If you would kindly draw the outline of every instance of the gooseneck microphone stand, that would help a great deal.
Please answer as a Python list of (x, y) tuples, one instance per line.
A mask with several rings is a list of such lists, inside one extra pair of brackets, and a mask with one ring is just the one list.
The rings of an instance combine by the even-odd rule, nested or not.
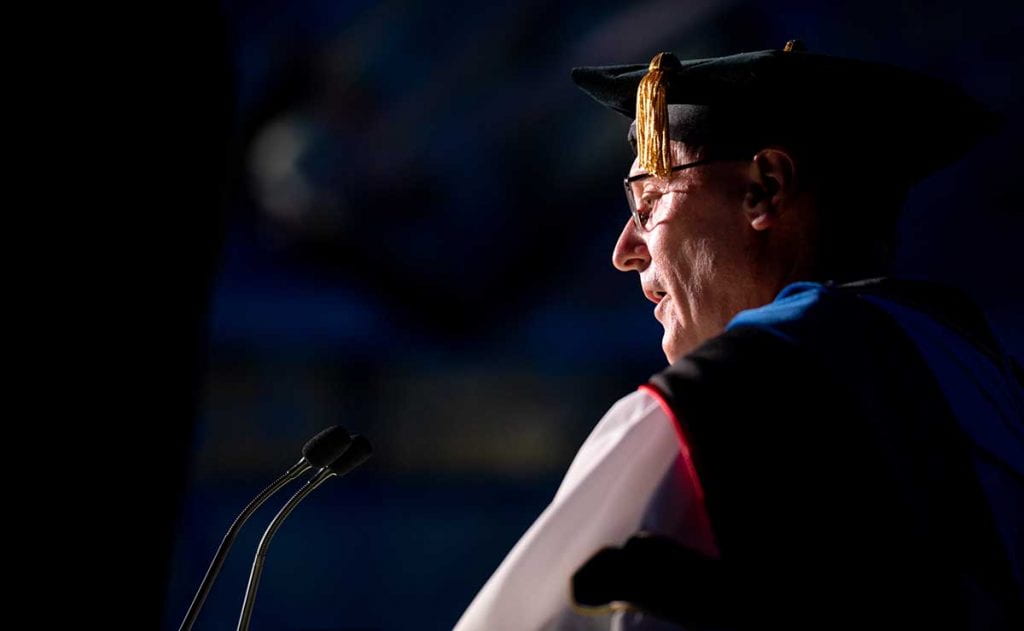
[(190, 631), (196, 620), (208, 594), (222, 567), (229, 551), (241, 528), (253, 514), (270, 497), (287, 484), (314, 467), (323, 468), (338, 462), (341, 455), (348, 451), (353, 439), (352, 435), (342, 427), (336, 425), (325, 429), (309, 440), (303, 448), (300, 460), (252, 500), (243, 510), (228, 529), (181, 624), (179, 631)]
[(208, 568), (201, 585), (195, 596), (178, 631), (190, 631), (196, 620), (210, 590), (226, 559), (228, 553), (241, 528), (254, 512), (262, 506), (268, 498), (290, 482), (310, 470), (312, 466), (307, 460), (303, 459), (294, 465), (253, 499), (236, 518), (227, 531)]
[(345, 451), (328, 465), (317, 472), (300, 490), (295, 493), (278, 513), (265, 531), (258, 548), (252, 567), (237, 628), (238, 631), (248, 631), (253, 609), (255, 598), (270, 542), (282, 523), (304, 498), (330, 478), (335, 476), (343, 477), (366, 461), (372, 455), (372, 446), (364, 436), (352, 435), (350, 443)]
[(248, 631), (253, 609), (255, 598), (270, 542), (285, 519), (305, 497), (329, 479), (337, 474), (329, 468), (322, 469), (298, 491), (293, 495), (277, 514), (262, 536), (251, 570), (237, 629), (241, 631)]

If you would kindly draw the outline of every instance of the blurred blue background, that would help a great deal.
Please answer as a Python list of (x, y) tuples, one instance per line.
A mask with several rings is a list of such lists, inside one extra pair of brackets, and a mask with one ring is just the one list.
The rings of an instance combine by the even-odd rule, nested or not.
[[(631, 159), (624, 118), (595, 104), (569, 81), (572, 66), (645, 61), (662, 49), (686, 59), (778, 47), (798, 37), (813, 51), (890, 62), (952, 80), (1008, 119), (1006, 131), (914, 189), (904, 217), (895, 272), (940, 280), (966, 289), (987, 311), (995, 331), (1018, 361), (1024, 354), (1020, 240), (1024, 229), (1019, 190), (1024, 68), (1018, 47), (1023, 8), (1009, 3), (864, 1), (851, 8), (817, 1), (760, 3), (723, 0), (559, 3), (279, 1), (257, 3), (229, 1), (220, 5), (230, 107), (223, 221), (215, 226), (215, 264), (202, 300), (195, 423), (188, 435), (187, 480), (175, 520), (163, 616), (165, 628), (176, 628), (226, 527), (246, 502), (296, 459), (307, 437), (335, 422), (371, 437), (375, 458), (346, 479), (329, 483), (299, 507), (275, 538), (261, 583), (252, 629), (448, 629), (553, 493), (575, 450), (606, 409), (663, 366), (659, 329), (634, 277), (613, 270), (610, 250), (628, 214), (619, 184)], [(235, 624), (256, 541), (283, 498), (261, 511), (241, 536), (195, 628), (219, 629)], [(872, 183), (868, 171), (850, 175), (860, 186)]]

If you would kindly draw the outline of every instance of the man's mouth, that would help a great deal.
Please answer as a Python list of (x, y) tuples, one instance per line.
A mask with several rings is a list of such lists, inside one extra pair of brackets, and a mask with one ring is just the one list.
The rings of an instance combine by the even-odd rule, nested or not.
[(654, 292), (655, 297), (657, 298), (657, 302), (654, 308), (654, 316), (656, 320), (664, 324), (663, 318), (665, 310), (669, 308), (668, 306), (669, 298), (666, 292)]
[(667, 292), (650, 288), (644, 288), (644, 295), (652, 302), (656, 304), (660, 303), (667, 295)]

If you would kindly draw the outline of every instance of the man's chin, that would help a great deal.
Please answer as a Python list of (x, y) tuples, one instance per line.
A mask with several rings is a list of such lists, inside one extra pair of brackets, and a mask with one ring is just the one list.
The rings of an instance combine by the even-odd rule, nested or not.
[(671, 329), (666, 329), (662, 339), (662, 350), (669, 364), (673, 364), (692, 350), (693, 345), (685, 343), (678, 331)]
[(706, 338), (702, 338), (694, 332), (682, 327), (673, 326), (671, 327), (666, 327), (662, 340), (662, 349), (665, 356), (671, 365), (694, 350), (704, 342)]

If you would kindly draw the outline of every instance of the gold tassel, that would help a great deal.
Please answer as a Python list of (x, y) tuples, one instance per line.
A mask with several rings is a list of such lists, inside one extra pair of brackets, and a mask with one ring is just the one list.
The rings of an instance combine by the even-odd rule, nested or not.
[(663, 58), (670, 53), (659, 53), (651, 60), (647, 74), (642, 79), (637, 90), (636, 125), (637, 152), (641, 169), (658, 176), (667, 177), (671, 172), (671, 160), (668, 113), (666, 95), (668, 62), (663, 66)]

